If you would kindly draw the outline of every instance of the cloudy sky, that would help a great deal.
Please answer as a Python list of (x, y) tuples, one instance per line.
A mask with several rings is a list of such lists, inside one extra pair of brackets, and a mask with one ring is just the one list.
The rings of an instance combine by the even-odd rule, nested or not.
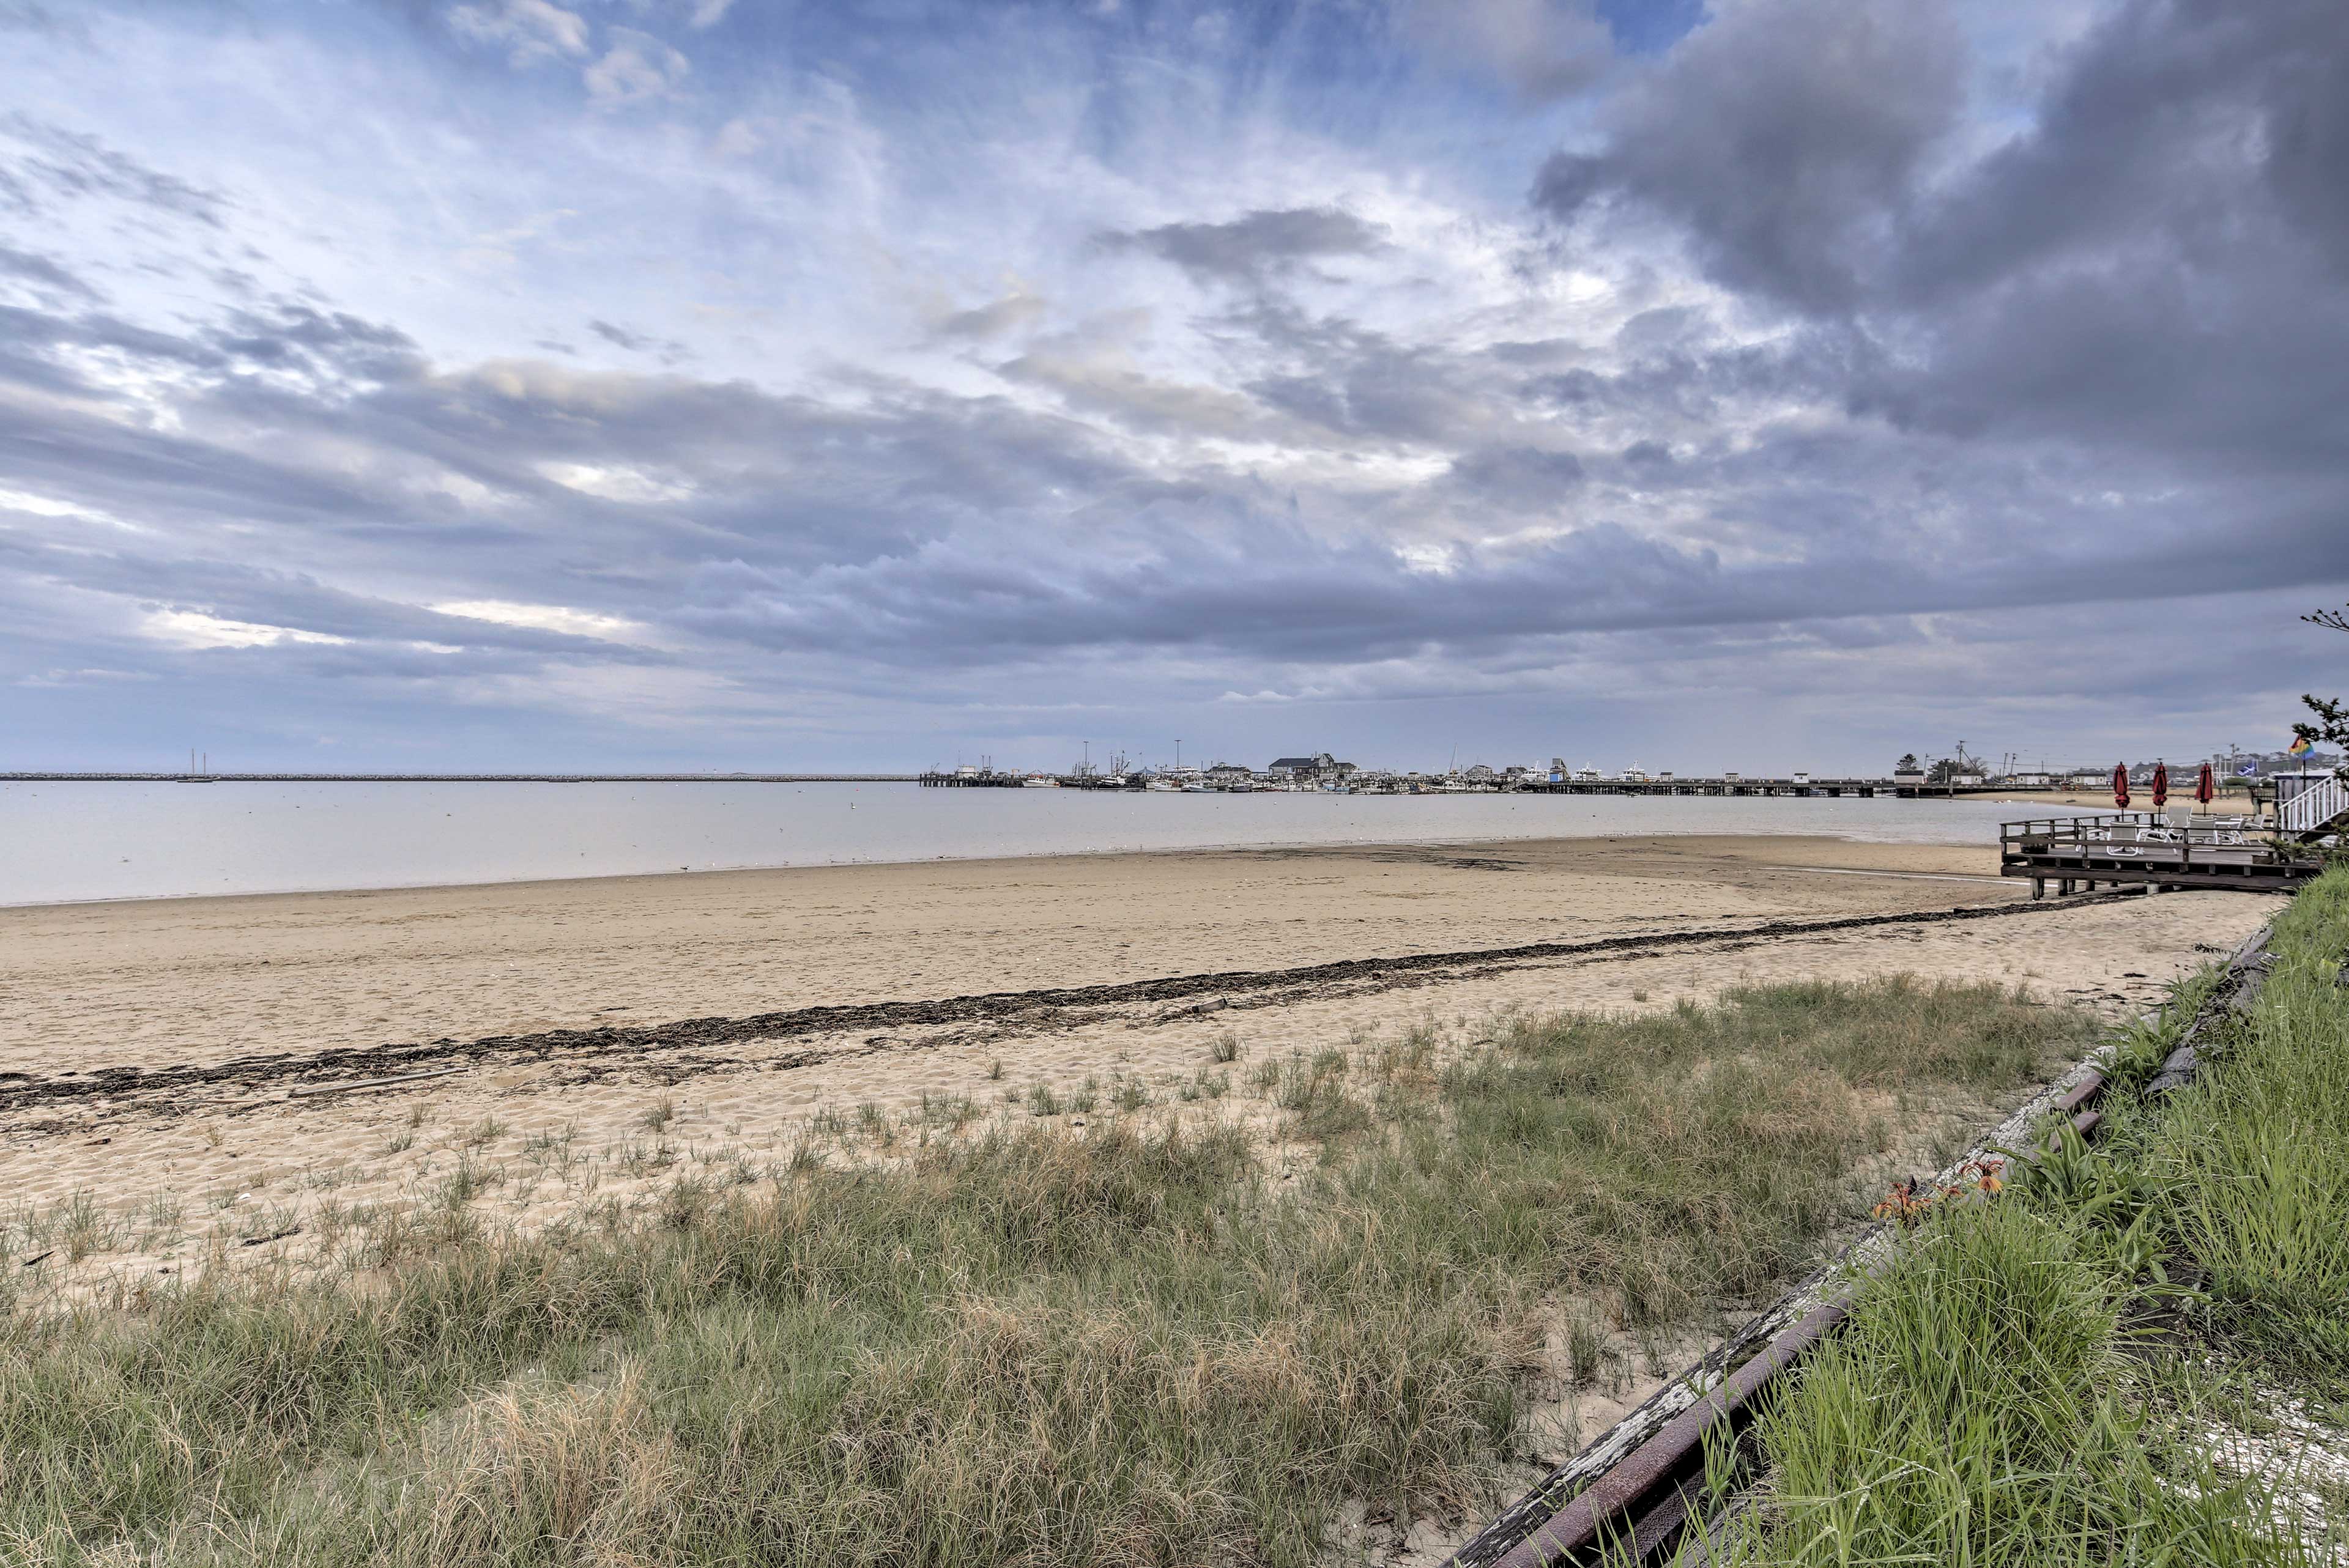
[(0, 0), (0, 767), (159, 767), (201, 745), (219, 767), (915, 767), (962, 758), (1059, 766), (1080, 749), (1249, 760), (1324, 747), (1367, 763), (1485, 760), (1877, 770), (1905, 748), (2090, 761), (2283, 742), (2300, 691), (2349, 689), (2349, 640), (2292, 619), (2349, 593), (2349, 14), (2338, 0), (251, 0), (233, 5)]

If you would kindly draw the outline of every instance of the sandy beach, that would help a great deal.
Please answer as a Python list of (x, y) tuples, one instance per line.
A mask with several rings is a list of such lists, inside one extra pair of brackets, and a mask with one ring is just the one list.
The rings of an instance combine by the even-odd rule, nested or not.
[[(1050, 1100), (1081, 1119), (1147, 1105), (1247, 1115), (1232, 1078), (1268, 1059), (1426, 1026), (1464, 1037), (1509, 1009), (1662, 1007), (1740, 983), (1892, 974), (1996, 981), (2115, 1015), (2146, 1005), (2173, 975), (2241, 939), (2275, 907), (2266, 897), (2205, 892), (2033, 904), (1984, 849), (1760, 836), (1639, 838), (1086, 856), (786, 870), (402, 891), (82, 904), (0, 911), (0, 1182), (20, 1206), (87, 1199), (119, 1220), (80, 1263), (135, 1274), (322, 1245), (320, 1207), (412, 1202), (460, 1165), (515, 1175), (492, 1206), (525, 1226), (653, 1191), (684, 1168), (748, 1171), (820, 1129), (864, 1128), (875, 1146)], [(288, 1095), (410, 1072), (439, 1075), (367, 1091)]]

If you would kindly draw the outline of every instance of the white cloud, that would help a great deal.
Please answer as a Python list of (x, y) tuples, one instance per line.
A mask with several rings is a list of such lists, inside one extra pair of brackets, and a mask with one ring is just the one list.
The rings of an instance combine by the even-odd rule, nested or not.
[(536, 212), (518, 222), (471, 236), (457, 253), (460, 264), (470, 270), (516, 266), (518, 246), (551, 238), (563, 221), (578, 216), (574, 209), (564, 207)]
[(16, 686), (30, 688), (68, 687), (109, 682), (150, 681), (157, 678), (151, 672), (119, 670), (102, 667), (82, 667), (78, 668), (55, 668), (21, 677), (13, 683)]
[(738, 116), (726, 123), (712, 139), (711, 150), (718, 158), (745, 158), (760, 150), (766, 141), (765, 133), (750, 118)]
[(450, 27), (460, 35), (481, 44), (508, 46), (510, 63), (519, 68), (556, 57), (583, 57), (588, 51), (588, 25), (582, 16), (543, 0), (502, 0), (496, 4), (458, 5), (447, 14)]
[(624, 644), (645, 642), (647, 629), (639, 621), (559, 605), (547, 605), (495, 600), (443, 602), (429, 606), (435, 613), (521, 628)]
[(688, 25), (697, 30), (705, 29), (718, 24), (731, 7), (734, 0), (698, 0), (692, 10)]
[(592, 100), (600, 108), (616, 108), (671, 95), (690, 73), (690, 63), (681, 52), (648, 34), (616, 26), (607, 30), (614, 45), (603, 58), (587, 67), (582, 76)]
[(189, 649), (245, 648), (292, 643), (341, 645), (349, 644), (349, 638), (289, 627), (227, 619), (195, 611), (162, 610), (147, 612), (141, 628), (150, 637)]
[(1443, 576), (1452, 575), (1459, 570), (1459, 562), (1454, 548), (1446, 543), (1410, 542), (1393, 546), (1393, 555), (1409, 570), (1417, 573)]
[(552, 481), (576, 491), (609, 500), (637, 504), (682, 500), (694, 494), (694, 487), (688, 481), (658, 476), (631, 466), (544, 461), (535, 465), (538, 472)]
[(42, 517), (76, 519), (134, 531), (145, 531), (110, 513), (78, 503), (20, 490), (0, 488), (0, 511), (11, 511)]

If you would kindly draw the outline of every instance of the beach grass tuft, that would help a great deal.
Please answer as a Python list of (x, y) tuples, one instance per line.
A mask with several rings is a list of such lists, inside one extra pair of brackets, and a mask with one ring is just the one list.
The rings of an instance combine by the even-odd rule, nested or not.
[[(1930, 1562), (2319, 1563), (2349, 1553), (2349, 1514), (2339, 1507), (2349, 1463), (2349, 993), (2339, 981), (2349, 942), (2349, 870), (2333, 870), (2305, 889), (2276, 922), (2268, 972), (2252, 1005), (2196, 1037), (2201, 1068), (2189, 1085), (2156, 1100), (2137, 1096), (2220, 977), (2215, 968), (2179, 985), (2158, 1017), (2123, 1031), (2116, 1045), (2105, 1141), (2092, 1148), (2069, 1132), (2045, 1156), (2018, 1167), (2003, 1199), (1935, 1205), (1857, 1296), (1847, 1332), (1816, 1354), (1759, 1425), (1765, 1475), (1759, 1503), (1714, 1548), (1715, 1562), (1837, 1565)], [(2273, 1440), (2280, 1409), (2292, 1415), (2301, 1449)], [(2305, 1411), (2333, 1411), (2330, 1446)]]
[[(1503, 1462), (1524, 1455), (1529, 1397), (1619, 1376), (1630, 1352), (1772, 1288), (1867, 1204), (1856, 1173), (1885, 1148), (1884, 1087), (2002, 1094), (2086, 1041), (2089, 1021), (2002, 988), (1897, 981), (1746, 990), (1639, 1016), (1520, 1016), (1448, 1053), (1433, 1033), (1264, 1061), (1265, 1110), (1322, 1157), (1278, 1181), (1257, 1130), (1140, 1108), (1070, 1130), (1048, 1086), (1030, 1088), (1024, 1115), (893, 1146), (885, 1162), (830, 1162), (805, 1142), (752, 1182), (682, 1173), (647, 1216), (503, 1235), (478, 1217), (500, 1176), (464, 1153), (430, 1206), (337, 1214), (333, 1244), (355, 1264), (342, 1276), (260, 1279), (221, 1269), (119, 1305), (11, 1310), (0, 1333), (0, 1542), (32, 1560), (281, 1563), (1324, 1563), (1349, 1521), (1455, 1520), (1492, 1501)], [(647, 1171), (677, 1162), (664, 1142), (630, 1154)], [(1189, 1083), (1213, 1101), (1229, 1078), (1202, 1070)]]

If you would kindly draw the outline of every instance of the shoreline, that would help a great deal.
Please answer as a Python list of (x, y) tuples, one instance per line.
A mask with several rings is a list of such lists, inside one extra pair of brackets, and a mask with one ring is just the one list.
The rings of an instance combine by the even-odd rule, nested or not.
[(2024, 890), (1997, 878), (1994, 848), (1873, 842), (1819, 835), (1647, 834), (1019, 855), (374, 889), (85, 902), (0, 909), (0, 1056), (77, 1054), (106, 1043), (108, 1062), (154, 1062), (438, 1037), (466, 1037), (990, 991), (1126, 983), (1179, 972), (1254, 971), (1379, 955), (1502, 947), (1671, 924), (1754, 923), (2016, 899)]
[[(1833, 841), (1858, 845), (1976, 850), (1995, 847), (1995, 843), (1962, 839), (1881, 839), (1844, 832), (1823, 832), (1813, 827), (1729, 832), (1702, 825), (1684, 830), (1668, 829), (1583, 835), (1557, 834), (1497, 835), (1482, 831), (1456, 837), (1438, 832), (1399, 838), (1245, 839), (1167, 847), (1123, 846), (892, 858), (874, 857), (750, 863), (667, 871), (600, 872), (567, 876), (528, 876), (500, 879), (281, 887), (218, 892), (178, 892), (0, 903), (0, 914), (124, 906), (150, 907), (177, 903), (213, 906), (236, 901), (579, 887), (585, 884), (649, 882), (940, 864), (979, 866), (1043, 861), (1281, 852), (1340, 851), (1421, 846), (1462, 849), (1613, 843), (1635, 840), (1676, 839), (1703, 841), (1775, 838)], [(1964, 801), (1968, 804), (2022, 804), (2025, 802)]]
[[(591, 1187), (515, 1188), (508, 1217), (525, 1230), (574, 1219), (597, 1204), (657, 1204), (677, 1161), (773, 1161), (843, 1127), (910, 1149), (941, 1127), (1069, 1113), (1071, 1128), (1145, 1104), (1185, 1118), (1237, 1110), (1278, 1170), (1310, 1156), (1248, 1086), (1266, 1068), (1410, 1037), (1475, 1042), (1511, 1017), (1667, 1010), (1750, 985), (1891, 977), (1992, 985), (2116, 1017), (2147, 1006), (2204, 950), (2266, 917), (2267, 901), (2220, 892), (2037, 902), (1995, 871), (1995, 849), (1786, 834), (1642, 836), (1133, 851), (37, 906), (0, 913), (0, 1166), (26, 1211), (84, 1201), (143, 1234), (147, 1206), (187, 1203), (195, 1222), (76, 1266), (149, 1278), (194, 1264), (189, 1246), (227, 1226), (228, 1262), (258, 1264), (354, 1204), (420, 1213), (463, 1172), (587, 1158)], [(421, 1067), (429, 1077), (378, 1086), (366, 1080)]]

